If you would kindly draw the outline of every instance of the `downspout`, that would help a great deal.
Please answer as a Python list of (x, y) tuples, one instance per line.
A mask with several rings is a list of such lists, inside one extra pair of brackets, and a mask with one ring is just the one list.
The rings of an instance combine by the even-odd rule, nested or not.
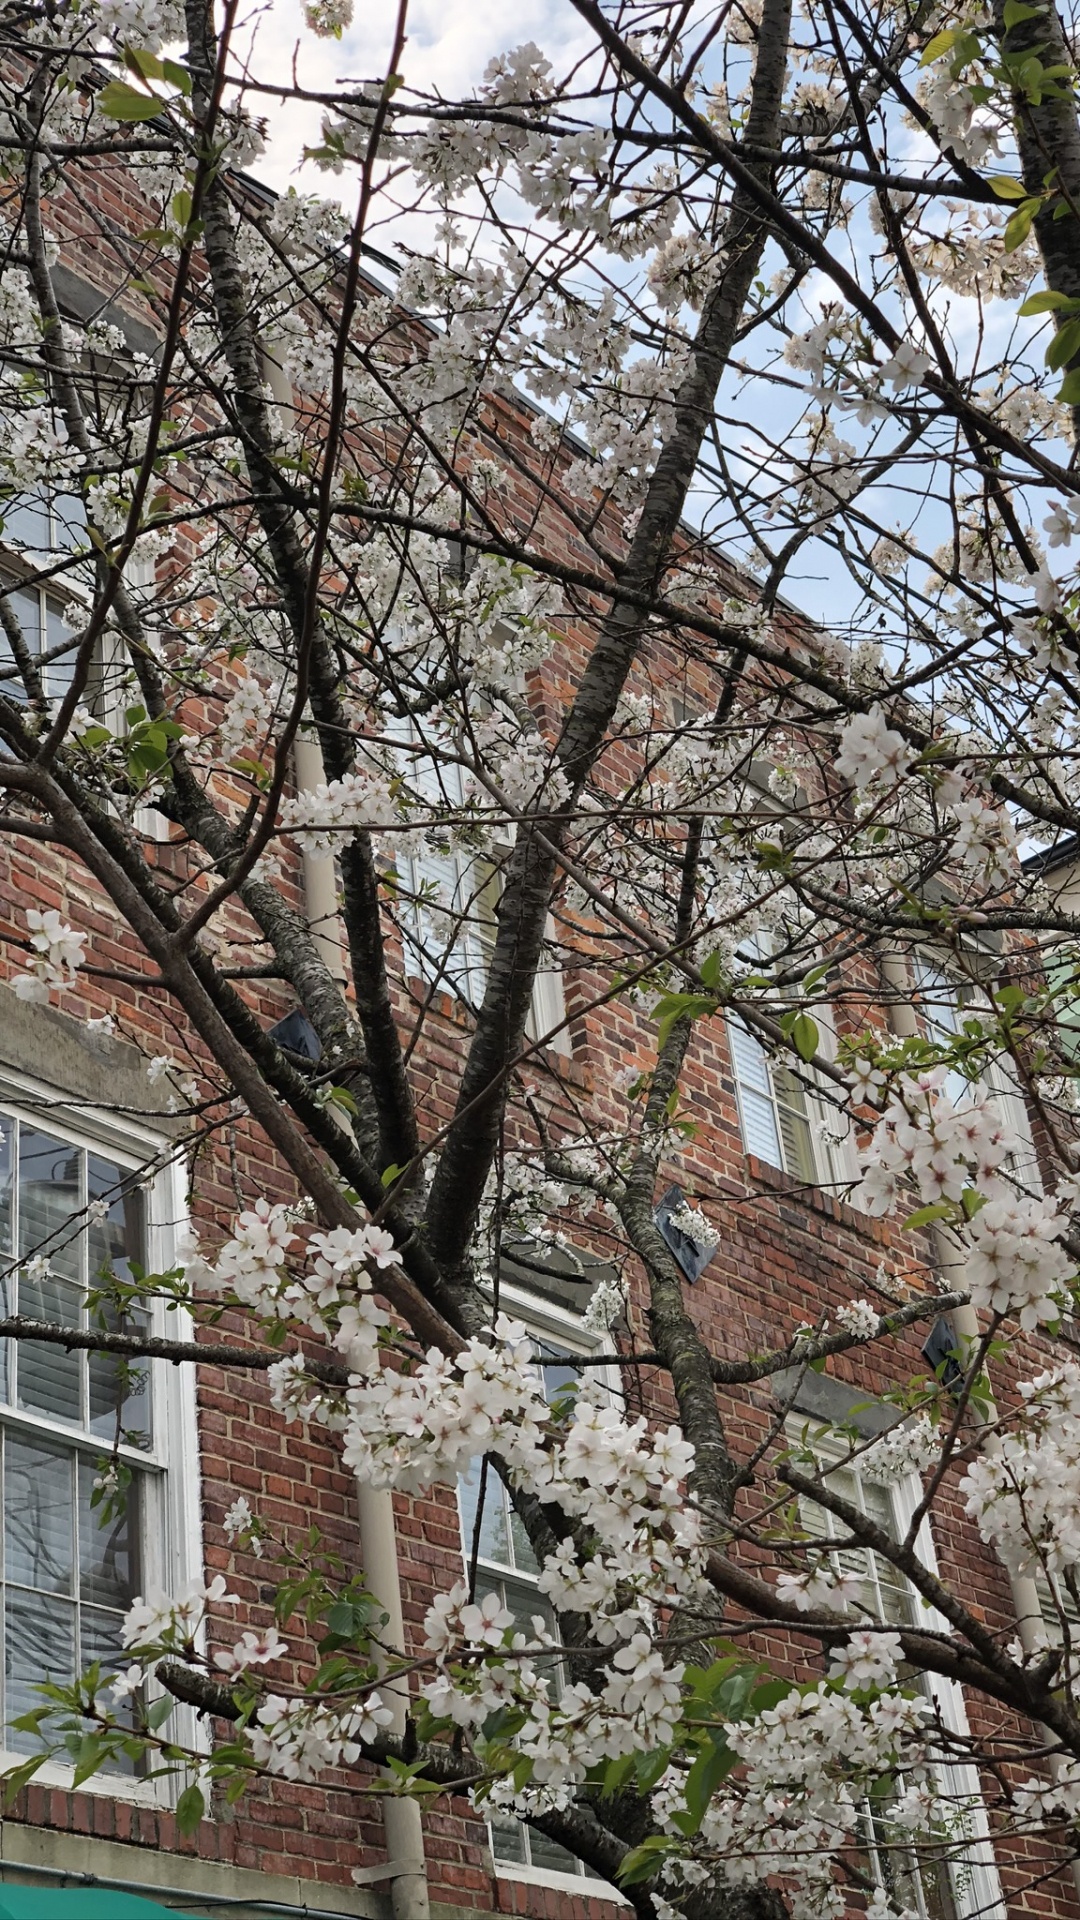
[[(380, 1794), (388, 1862), (357, 1870), (352, 1877), (361, 1886), (389, 1880), (393, 1920), (429, 1920), (430, 1909), (420, 1805), (413, 1798)], [(357, 1481), (360, 1553), (365, 1586), (387, 1617), (386, 1644), (404, 1653), (405, 1639), (392, 1490), (371, 1487)], [(312, 938), (326, 967), (344, 990), (346, 971), (340, 931), (337, 883), (333, 855), (306, 851), (302, 854), (302, 885), (305, 915)], [(318, 740), (301, 729), (294, 743), (294, 770), (297, 789), (312, 790), (326, 778)], [(292, 415), (292, 388), (281, 365), (264, 349), (262, 359), (264, 376), (282, 413)], [(382, 1689), (383, 1703), (393, 1712), (392, 1731), (399, 1736), (405, 1735), (409, 1685), (406, 1679)]]
[[(420, 1805), (412, 1798), (386, 1794), (381, 1799), (388, 1862), (355, 1871), (353, 1878), (362, 1885), (389, 1880), (393, 1920), (429, 1920), (429, 1899)], [(387, 1617), (384, 1638), (389, 1647), (404, 1652), (405, 1638), (392, 1490), (372, 1487), (357, 1480), (360, 1552), (365, 1586)], [(339, 929), (337, 884), (332, 854), (303, 852), (302, 879), (305, 914), (312, 937), (328, 969), (344, 988), (346, 973)], [(297, 788), (309, 791), (324, 779), (322, 756), (316, 740), (302, 732), (297, 735), (293, 752)], [(392, 1731), (400, 1737), (405, 1734), (409, 1683), (404, 1679), (381, 1690), (384, 1704), (393, 1712)]]
[[(915, 1008), (906, 956), (900, 950), (888, 949), (881, 954), (881, 970), (886, 987), (891, 990), (891, 1002), (886, 1009), (889, 1026), (897, 1038), (919, 1037), (921, 1032)], [(1023, 1654), (1032, 1657), (1044, 1650), (1042, 1608), (1035, 1579), (1011, 1571), (999, 1554), (998, 1558), (1007, 1576)], [(966, 1289), (966, 1260), (939, 1224), (931, 1224), (935, 1264), (957, 1290)], [(969, 1301), (953, 1309), (951, 1317), (955, 1346), (962, 1357), (975, 1351), (982, 1335), (976, 1310)], [(996, 1430), (997, 1408), (988, 1371), (984, 1369), (987, 1386), (987, 1425), (995, 1430), (985, 1433), (981, 1445), (990, 1458), (999, 1458), (1004, 1448)], [(1075, 1889), (1080, 1896), (1080, 1858), (1074, 1855), (1069, 1864)], [(1049, 1760), (1052, 1774), (1060, 1772), (1061, 1756)]]

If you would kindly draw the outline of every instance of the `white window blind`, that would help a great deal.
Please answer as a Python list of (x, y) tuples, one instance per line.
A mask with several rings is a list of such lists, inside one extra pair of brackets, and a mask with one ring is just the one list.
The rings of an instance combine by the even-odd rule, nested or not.
[(792, 1072), (767, 1056), (759, 1041), (735, 1018), (728, 1021), (728, 1036), (737, 1089), (744, 1144), (748, 1152), (796, 1178), (813, 1183), (818, 1177), (805, 1090)]

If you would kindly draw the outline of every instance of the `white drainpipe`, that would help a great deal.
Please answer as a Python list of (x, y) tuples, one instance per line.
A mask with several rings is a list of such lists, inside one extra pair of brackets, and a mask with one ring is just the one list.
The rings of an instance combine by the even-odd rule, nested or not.
[[(415, 1799), (386, 1795), (381, 1798), (388, 1863), (361, 1869), (354, 1876), (360, 1884), (376, 1884), (388, 1879), (394, 1920), (429, 1920), (429, 1900), (420, 1805)], [(405, 1640), (392, 1491), (387, 1488), (376, 1488), (357, 1482), (361, 1562), (365, 1586), (386, 1615), (385, 1642), (391, 1649), (404, 1651)], [(333, 856), (304, 852), (302, 868), (305, 915), (322, 959), (335, 978), (344, 985), (345, 969), (339, 927), (337, 888)], [(314, 738), (298, 735), (293, 753), (297, 788), (310, 790), (325, 778), (320, 748)], [(393, 1711), (392, 1731), (401, 1736), (405, 1730), (408, 1699), (408, 1680), (382, 1690), (383, 1703)]]

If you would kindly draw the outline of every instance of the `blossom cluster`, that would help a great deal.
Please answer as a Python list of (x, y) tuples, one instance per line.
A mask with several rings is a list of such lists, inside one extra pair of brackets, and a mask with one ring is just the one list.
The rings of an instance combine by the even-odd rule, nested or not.
[(41, 911), (30, 908), (26, 916), (30, 934), (30, 971), (16, 974), (10, 983), (18, 999), (46, 1004), (51, 990), (70, 988), (85, 957), (85, 935), (72, 928), (54, 908)]
[(1055, 1574), (1080, 1566), (1080, 1369), (1069, 1360), (1020, 1385), (1025, 1419), (993, 1449), (985, 1449), (971, 1460), (961, 1486), (968, 1512), (1014, 1573), (1044, 1571)]

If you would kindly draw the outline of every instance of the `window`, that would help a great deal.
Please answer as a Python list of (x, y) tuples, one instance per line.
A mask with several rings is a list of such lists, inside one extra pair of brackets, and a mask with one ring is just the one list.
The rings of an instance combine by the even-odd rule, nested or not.
[(1067, 1631), (1073, 1656), (1080, 1645), (1080, 1605), (1061, 1574), (1049, 1574), (1039, 1567), (1033, 1576), (1038, 1597), (1042, 1621), (1050, 1644), (1060, 1645)]
[[(1001, 1892), (988, 1838), (977, 1773), (971, 1766), (951, 1765), (938, 1769), (944, 1796), (963, 1813), (964, 1836), (959, 1847), (954, 1835), (948, 1861), (943, 1859), (934, 1871), (918, 1867), (904, 1849), (902, 1834), (890, 1826), (888, 1799), (864, 1807), (861, 1829), (867, 1866), (875, 1881), (899, 1907), (908, 1907), (923, 1920), (1005, 1920)], [(863, 1605), (875, 1619), (895, 1627), (916, 1626), (943, 1632), (946, 1623), (924, 1604), (908, 1580), (884, 1557), (867, 1548), (839, 1545), (831, 1556), (837, 1568), (861, 1577)], [(827, 1447), (814, 1442), (818, 1470), (833, 1490), (895, 1539), (903, 1539), (923, 1491), (917, 1475), (887, 1486), (875, 1481), (868, 1470), (834, 1461)], [(959, 1735), (968, 1732), (962, 1693), (957, 1685), (934, 1676), (923, 1684), (946, 1725)], [(799, 1521), (809, 1538), (825, 1542), (851, 1539), (842, 1521), (810, 1498), (799, 1498)], [(933, 1572), (936, 1566), (928, 1525), (924, 1522), (916, 1539), (920, 1557)]]
[[(548, 1629), (555, 1631), (555, 1615), (548, 1600), (537, 1588), (538, 1565), (523, 1525), (515, 1513), (499, 1475), (478, 1458), (459, 1480), (459, 1505), (465, 1563), (468, 1568), (476, 1551), (478, 1598), (494, 1592), (530, 1635), (533, 1616), (540, 1616)], [(592, 1879), (596, 1877), (574, 1855), (535, 1829), (516, 1819), (495, 1818), (489, 1821), (490, 1844), (497, 1866), (511, 1870)], [(578, 1373), (574, 1367), (551, 1357), (581, 1345), (580, 1332), (567, 1314), (568, 1340), (558, 1330), (562, 1317), (552, 1317), (544, 1333), (536, 1338), (537, 1369), (543, 1380), (547, 1401), (553, 1405), (573, 1389)], [(566, 1682), (560, 1662), (552, 1658), (549, 1686), (557, 1693)], [(502, 1297), (503, 1309), (525, 1318), (519, 1303)]]
[(819, 1178), (810, 1124), (806, 1091), (792, 1072), (770, 1057), (750, 1031), (734, 1018), (728, 1021), (728, 1037), (735, 1076), (743, 1138), (747, 1152), (807, 1183)]
[[(193, 1516), (179, 1509), (180, 1486), (166, 1487), (165, 1461), (186, 1417), (158, 1362), (128, 1370), (111, 1355), (72, 1352), (40, 1342), (5, 1342), (0, 1357), (0, 1719), (0, 1745), (15, 1751), (32, 1751), (33, 1737), (12, 1728), (10, 1722), (42, 1702), (34, 1687), (46, 1678), (65, 1684), (95, 1661), (108, 1673), (127, 1663), (120, 1640), (123, 1614), (138, 1593), (189, 1574), (197, 1560), (189, 1546)], [(135, 1261), (148, 1267), (168, 1262), (164, 1223), (177, 1217), (172, 1168), (142, 1181), (139, 1161), (161, 1144), (152, 1138), (124, 1149), (39, 1116), (39, 1106), (5, 1104), (0, 1112), (0, 1303), (3, 1311), (75, 1326), (87, 1324), (86, 1293), (107, 1266), (123, 1278)], [(115, 1454), (127, 1478), (120, 1509), (104, 1522), (91, 1502), (102, 1459)], [(165, 1548), (169, 1535), (181, 1568), (166, 1570)], [(150, 1326), (149, 1313), (130, 1315), (128, 1327)]]
[[(850, 1181), (855, 1175), (841, 1117), (830, 1107), (815, 1098), (803, 1080), (812, 1077), (807, 1067), (802, 1078), (770, 1054), (737, 1014), (727, 1018), (728, 1041), (736, 1087), (740, 1124), (745, 1150), (802, 1183), (835, 1185)], [(767, 934), (750, 935), (739, 948), (738, 959), (754, 972), (763, 973), (770, 963), (771, 941)], [(814, 1014), (823, 1046), (829, 1046), (833, 1040), (827, 1010), (815, 1005)]]

